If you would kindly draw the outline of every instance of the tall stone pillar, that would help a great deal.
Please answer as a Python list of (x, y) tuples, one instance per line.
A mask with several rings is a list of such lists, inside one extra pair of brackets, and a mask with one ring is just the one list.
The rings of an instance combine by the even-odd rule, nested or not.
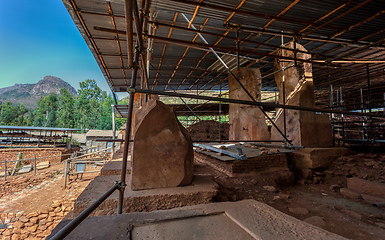
[[(279, 62), (277, 59), (273, 67), (275, 71), (280, 70), (284, 66), (289, 68), (274, 74), (279, 91), (279, 103), (283, 104), (283, 78), (285, 81), (285, 104), (306, 107), (315, 107), (315, 98), (311, 63), (297, 61), (297, 66), (289, 67), (294, 64), (294, 61), (287, 61)], [(287, 138), (295, 145), (307, 147), (328, 147), (332, 146), (332, 138), (331, 125), (328, 114), (317, 114), (313, 112), (286, 109), (286, 126)], [(284, 132), (284, 112), (281, 108), (277, 113), (275, 120), (275, 124)], [(284, 139), (275, 128), (271, 130), (272, 140)], [(297, 53), (297, 59), (310, 59), (312, 55), (304, 53)], [(283, 56), (294, 58), (294, 51), (284, 50)], [(306, 51), (304, 47), (297, 43), (295, 49)], [(294, 43), (290, 42), (284, 46), (290, 48), (294, 48)]]
[[(229, 140), (270, 140), (270, 136), (264, 115), (258, 107), (254, 106), (235, 104), (230, 103), (229, 108), (229, 121), (230, 125), (229, 136)], [(248, 69), (234, 70), (233, 73), (240, 81), (255, 99), (257, 101), (261, 101), (261, 87), (262, 83), (260, 70), (256, 68), (252, 69)], [(232, 99), (246, 100), (251, 101), (251, 99), (236, 80), (230, 75), (229, 78), (229, 97)]]

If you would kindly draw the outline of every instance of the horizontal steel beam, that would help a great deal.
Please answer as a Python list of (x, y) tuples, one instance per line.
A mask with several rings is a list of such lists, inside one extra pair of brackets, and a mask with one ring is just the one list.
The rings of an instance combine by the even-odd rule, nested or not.
[(206, 96), (198, 95), (186, 94), (170, 92), (152, 90), (138, 89), (127, 87), (127, 92), (131, 93), (142, 93), (169, 96), (187, 98), (196, 99), (200, 99), (212, 101), (218, 101), (230, 103), (249, 105), (265, 107), (280, 108), (297, 110), (314, 112), (331, 113), (351, 115), (360, 116), (368, 116), (380, 118), (385, 118), (385, 116), (378, 115), (373, 113), (365, 113), (345, 111), (341, 111), (329, 109), (324, 109), (305, 107), (289, 105), (277, 104), (273, 103), (259, 102), (243, 100), (226, 98), (222, 98)]

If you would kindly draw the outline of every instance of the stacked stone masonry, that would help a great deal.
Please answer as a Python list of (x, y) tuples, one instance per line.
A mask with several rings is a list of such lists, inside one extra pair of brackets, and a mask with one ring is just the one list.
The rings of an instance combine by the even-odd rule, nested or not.
[(73, 202), (69, 201), (54, 201), (49, 208), (41, 212), (34, 212), (26, 213), (22, 211), (18, 212), (0, 213), (0, 225), (4, 228), (0, 228), (0, 235), (1, 239), (6, 240), (14, 240), (43, 239), (47, 237), (56, 226), (69, 212), (73, 210)]
[[(16, 148), (14, 149), (0, 149), (0, 169), (4, 169), (4, 161), (12, 161), (17, 160), (20, 154), (22, 153), (22, 159), (32, 159), (36, 156), (37, 160), (36, 161), (37, 164), (41, 162), (49, 161), (51, 163), (58, 163), (70, 157), (70, 155), (64, 155), (72, 152), (65, 148), (42, 148), (20, 149)], [(23, 160), (22, 165), (34, 164), (34, 160)], [(14, 166), (14, 161), (7, 164), (7, 170)], [(57, 156), (55, 157), (48, 157), (50, 156)]]

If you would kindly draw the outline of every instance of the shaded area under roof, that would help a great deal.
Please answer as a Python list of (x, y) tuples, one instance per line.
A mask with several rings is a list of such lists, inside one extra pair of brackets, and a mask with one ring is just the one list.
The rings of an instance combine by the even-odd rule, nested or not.
[[(193, 26), (200, 30), (207, 41), (230, 66), (234, 67), (236, 28), (240, 26), (239, 34), (241, 54), (241, 67), (259, 67), (263, 75), (262, 90), (277, 91), (274, 75), (267, 76), (273, 72), (274, 56), (277, 47), (294, 39), (313, 54), (313, 58), (325, 63), (313, 63), (314, 89), (318, 95), (317, 101), (327, 106), (329, 101), (328, 91), (331, 84), (336, 89), (343, 86), (344, 96), (356, 96), (361, 87), (366, 85), (367, 70), (365, 61), (378, 61), (377, 63), (371, 62), (368, 73), (372, 80), (384, 76), (385, 62), (385, 29), (383, 24), (385, 20), (385, 2), (377, 0), (356, 1), (312, 0), (307, 1), (255, 0), (193, 0), (153, 0), (150, 9), (150, 33), (146, 41), (150, 50), (148, 54), (149, 64), (149, 88), (156, 90), (216, 90), (228, 88), (227, 78), (228, 74), (223, 68), (219, 68), (218, 59), (209, 50), (195, 32), (191, 31)], [(116, 92), (126, 91), (131, 77), (131, 70), (128, 64), (124, 4), (123, 0), (108, 1), (102, 0), (63, 0), (75, 23), (86, 41), (112, 90)], [(383, 88), (373, 89), (373, 100), (383, 100)], [(332, 60), (344, 60), (344, 63), (333, 63)], [(140, 74), (138, 74), (137, 85), (140, 85)], [(349, 101), (355, 102), (355, 98), (349, 97)], [(191, 22), (190, 27), (183, 15)], [(188, 46), (185, 42), (198, 45)], [(362, 63), (353, 63), (360, 59)]]
[[(204, 116), (219, 115), (219, 110), (222, 115), (227, 115), (229, 112), (229, 104), (207, 103), (203, 104), (188, 104), (188, 108), (185, 104), (166, 104), (169, 106), (173, 108), (177, 116), (193, 116), (195, 115), (200, 116)], [(128, 112), (128, 105), (115, 105), (114, 107), (119, 117), (127, 118)]]

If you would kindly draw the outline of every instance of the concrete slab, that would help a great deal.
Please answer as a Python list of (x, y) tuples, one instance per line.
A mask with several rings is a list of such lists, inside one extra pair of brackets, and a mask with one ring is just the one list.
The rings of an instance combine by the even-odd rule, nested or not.
[[(289, 240), (306, 239), (341, 240), (345, 238), (289, 216), (265, 204), (252, 200), (246, 200), (237, 202), (226, 202), (206, 204), (173, 209), (156, 211), (148, 213), (134, 213), (110, 216), (102, 216), (87, 218), (65, 239), (167, 239), (171, 240), (192, 239), (206, 240), (219, 239), (238, 239)], [(49, 239), (57, 232), (67, 224), (69, 220), (59, 223), (47, 239)]]
[[(211, 176), (198, 175), (194, 175), (193, 181), (191, 185), (178, 187), (153, 189), (146, 190), (134, 191), (126, 187), (124, 196), (123, 213), (152, 211), (162, 209), (168, 209), (185, 206), (208, 203), (212, 202), (212, 198), (216, 195), (218, 186), (213, 180)], [(98, 176), (89, 184), (74, 203), (74, 216), (77, 216), (112, 186), (114, 182), (120, 180), (120, 175), (111, 175), (109, 176)], [(117, 205), (119, 192), (116, 191), (93, 212), (91, 216), (110, 215), (116, 214), (117, 210)], [(127, 175), (128, 181), (131, 175)]]
[[(106, 163), (101, 170), (100, 173), (101, 176), (114, 175), (120, 175), (121, 173), (122, 163), (122, 159), (115, 159), (117, 160), (112, 160)], [(126, 171), (128, 175), (129, 174), (131, 173), (131, 166), (130, 159), (128, 159)]]
[(17, 172), (20, 174), (27, 173), (32, 171), (32, 165), (25, 165)]

